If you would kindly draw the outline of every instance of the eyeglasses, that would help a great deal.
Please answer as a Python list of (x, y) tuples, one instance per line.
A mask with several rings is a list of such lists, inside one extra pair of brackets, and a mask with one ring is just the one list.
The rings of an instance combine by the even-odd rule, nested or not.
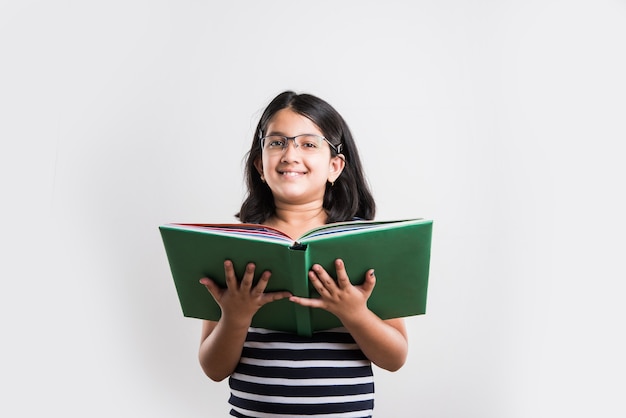
[(300, 148), (301, 151), (307, 153), (319, 153), (322, 149), (322, 141), (326, 141), (329, 145), (336, 153), (340, 153), (342, 149), (342, 144), (334, 145), (329, 140), (322, 136), (311, 134), (303, 134), (292, 137), (290, 137), (279, 135), (269, 135), (261, 138), (260, 141), (262, 150), (273, 153), (279, 153), (286, 149), (289, 144), (289, 140), (293, 140), (295, 148)]

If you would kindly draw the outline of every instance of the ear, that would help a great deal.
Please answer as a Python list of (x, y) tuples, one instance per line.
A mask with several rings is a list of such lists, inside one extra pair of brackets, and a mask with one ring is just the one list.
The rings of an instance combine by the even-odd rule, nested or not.
[(259, 158), (254, 161), (254, 165), (256, 169), (260, 176), (263, 176), (263, 165), (262, 160), (263, 159)]
[(340, 175), (345, 167), (345, 158), (343, 154), (339, 154), (330, 159), (329, 174), (328, 181), (333, 184)]
[(263, 170), (263, 165), (262, 160), (263, 159), (259, 158), (254, 161), (254, 165), (259, 175), (262, 182), (265, 183), (265, 180)]

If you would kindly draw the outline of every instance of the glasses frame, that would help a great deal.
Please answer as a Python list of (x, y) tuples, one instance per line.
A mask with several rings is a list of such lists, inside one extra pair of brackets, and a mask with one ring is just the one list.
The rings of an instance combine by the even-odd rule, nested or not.
[(342, 149), (343, 144), (339, 144), (335, 145), (331, 143), (328, 139), (323, 136), (315, 134), (301, 134), (291, 137), (283, 135), (276, 134), (272, 134), (260, 137), (260, 142), (261, 150), (264, 151), (264, 144), (265, 140), (269, 137), (280, 137), (285, 140), (285, 144), (282, 148), (282, 152), (283, 151), (288, 148), (289, 144), (289, 140), (292, 140), (295, 148), (298, 148), (299, 146), (296, 141), (296, 138), (303, 136), (311, 136), (319, 138), (327, 142), (330, 147), (338, 154), (340, 154)]

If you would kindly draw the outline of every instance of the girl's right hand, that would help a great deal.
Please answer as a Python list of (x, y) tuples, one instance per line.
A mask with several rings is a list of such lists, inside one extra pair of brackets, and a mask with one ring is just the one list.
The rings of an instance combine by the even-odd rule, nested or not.
[(205, 286), (221, 309), (222, 313), (222, 318), (227, 318), (231, 321), (237, 318), (241, 321), (250, 323), (255, 313), (264, 305), (270, 302), (290, 297), (291, 293), (287, 291), (264, 293), (271, 274), (269, 271), (264, 271), (261, 275), (257, 284), (253, 287), (253, 282), (255, 267), (254, 263), (248, 263), (241, 281), (237, 279), (232, 261), (226, 260), (224, 263), (224, 268), (226, 280), (226, 288), (220, 287), (216, 282), (209, 278), (201, 278), (199, 282)]

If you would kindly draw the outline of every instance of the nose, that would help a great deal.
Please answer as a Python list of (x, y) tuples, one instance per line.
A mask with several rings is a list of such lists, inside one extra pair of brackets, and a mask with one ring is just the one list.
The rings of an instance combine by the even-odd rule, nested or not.
[[(299, 153), (296, 149), (300, 146), (297, 143), (295, 138), (287, 138), (285, 148), (283, 148), (282, 162), (283, 161), (292, 161), (296, 160)], [(293, 141), (293, 147), (289, 147), (290, 141)]]
[(298, 143), (296, 141), (296, 137), (287, 137), (286, 140), (286, 144), (284, 149), (288, 149), (289, 147), (289, 142), (292, 141), (293, 141), (293, 147), (294, 149), (299, 147)]

